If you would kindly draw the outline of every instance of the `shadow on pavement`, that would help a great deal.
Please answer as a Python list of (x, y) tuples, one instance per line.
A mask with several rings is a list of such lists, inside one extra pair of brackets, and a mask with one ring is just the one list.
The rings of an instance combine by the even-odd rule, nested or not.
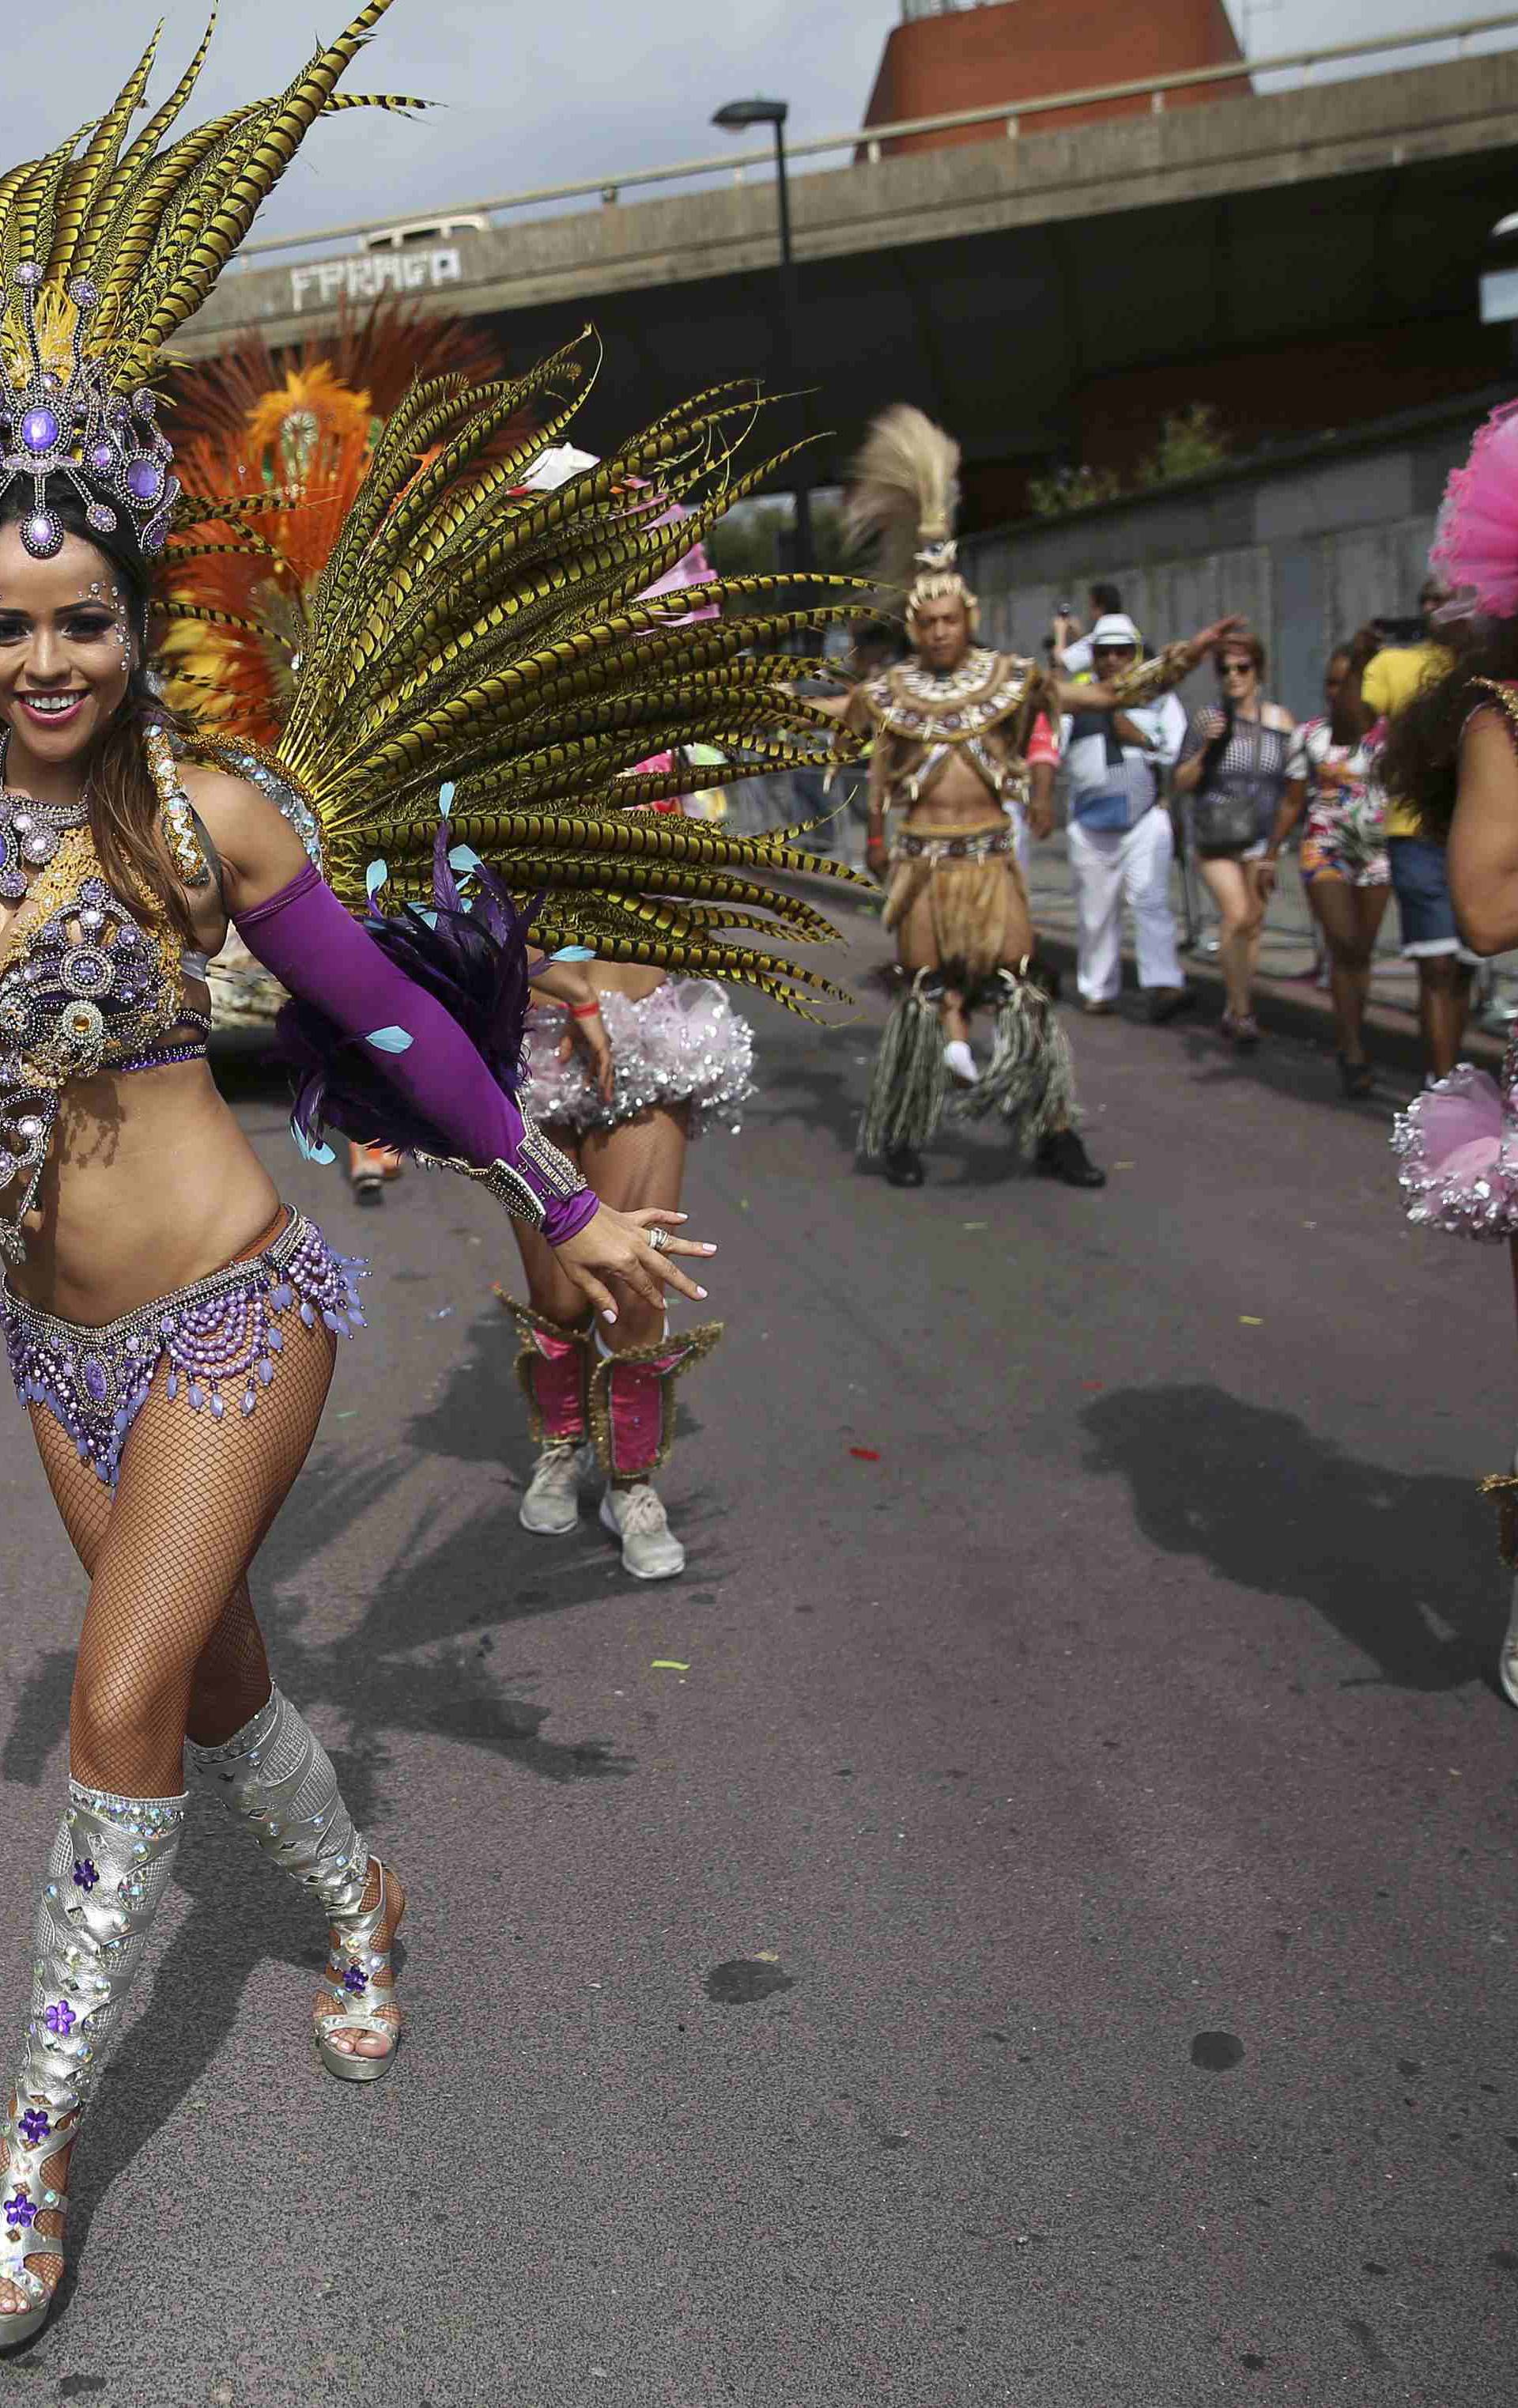
[(1081, 1419), (1093, 1448), (1088, 1469), (1120, 1473), (1130, 1484), (1137, 1524), (1150, 1542), (1168, 1554), (1196, 1556), (1239, 1588), (1302, 1599), (1379, 1667), (1381, 1680), (1398, 1687), (1435, 1693), (1483, 1679), (1500, 1619), (1500, 1579), (1494, 1559), (1494, 1528), (1474, 1493), (1475, 1477), (1397, 1472), (1346, 1454), (1291, 1413), (1249, 1403), (1214, 1385), (1198, 1383), (1113, 1392), (1083, 1411)]

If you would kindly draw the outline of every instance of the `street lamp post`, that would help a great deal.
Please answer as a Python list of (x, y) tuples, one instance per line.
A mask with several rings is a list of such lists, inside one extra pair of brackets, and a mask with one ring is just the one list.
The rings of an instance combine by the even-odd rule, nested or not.
[[(772, 128), (775, 150), (780, 242), (780, 306), (777, 322), (780, 386), (795, 390), (798, 349), (795, 265), (793, 251), (784, 131), (789, 104), (782, 100), (755, 98), (729, 103), (716, 112), (711, 122), (726, 130), (739, 131), (766, 122)], [(805, 574), (815, 568), (815, 555), (811, 513), (811, 456), (809, 448), (800, 451), (794, 463), (795, 493), (794, 570)], [(810, 434), (810, 408), (806, 393), (800, 394), (803, 436)]]

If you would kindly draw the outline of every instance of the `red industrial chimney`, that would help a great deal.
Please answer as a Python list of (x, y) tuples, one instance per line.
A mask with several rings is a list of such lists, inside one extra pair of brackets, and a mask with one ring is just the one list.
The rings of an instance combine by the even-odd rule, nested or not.
[[(1113, 6), (1113, 0), (903, 0), (903, 21), (889, 36), (865, 119), (867, 127), (1191, 69), (1241, 63), (1243, 56), (1221, 0), (1144, 0), (1144, 5)], [(1061, 131), (1106, 118), (1146, 112), (1152, 105), (1145, 95), (1034, 116), (1027, 131)], [(881, 146), (887, 154), (990, 137), (995, 128), (981, 124), (910, 136)], [(1246, 76), (1165, 94), (1165, 108), (1248, 94), (1252, 87)]]

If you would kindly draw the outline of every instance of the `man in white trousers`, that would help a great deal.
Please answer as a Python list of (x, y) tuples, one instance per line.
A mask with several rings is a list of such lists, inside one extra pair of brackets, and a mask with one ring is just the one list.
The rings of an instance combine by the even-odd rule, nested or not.
[[(1138, 977), (1152, 1024), (1164, 1024), (1190, 1002), (1179, 959), (1169, 886), (1174, 846), (1169, 815), (1162, 801), (1162, 771), (1177, 759), (1186, 730), (1186, 711), (1173, 694), (1153, 704), (1122, 711), (1078, 711), (1062, 719), (1061, 740), (1068, 805), (1068, 854), (1079, 912), (1078, 983), (1083, 1010), (1090, 1014), (1110, 1013), (1121, 986), (1121, 922), (1124, 901), (1134, 922)], [(1109, 613), (1097, 620), (1090, 638), (1094, 675), (1099, 680), (1120, 676), (1136, 666), (1143, 652), (1138, 629), (1124, 613)]]

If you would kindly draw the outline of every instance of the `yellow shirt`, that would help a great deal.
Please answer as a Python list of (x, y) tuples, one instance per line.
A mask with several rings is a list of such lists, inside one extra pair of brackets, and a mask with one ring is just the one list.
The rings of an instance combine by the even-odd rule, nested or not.
[[(1418, 645), (1383, 649), (1368, 663), (1362, 681), (1362, 698), (1378, 717), (1391, 717), (1407, 706), (1425, 684), (1435, 682), (1454, 666), (1453, 655), (1442, 646), (1425, 641)], [(1384, 830), (1387, 838), (1417, 836), (1421, 831), (1417, 810), (1396, 798), (1390, 798)]]

